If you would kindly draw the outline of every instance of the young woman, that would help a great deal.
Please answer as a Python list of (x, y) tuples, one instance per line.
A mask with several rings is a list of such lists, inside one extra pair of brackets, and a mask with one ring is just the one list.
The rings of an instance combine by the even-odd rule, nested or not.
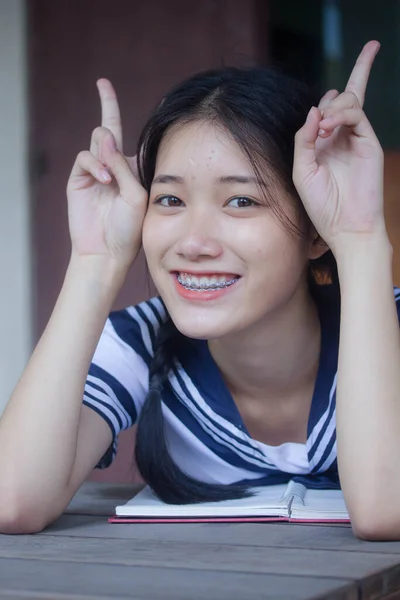
[[(110, 82), (98, 81), (104, 121), (93, 133), (90, 150), (79, 154), (67, 185), (72, 254), (65, 281), (49, 323), (0, 420), (0, 532), (31, 532), (40, 530), (59, 515), (94, 466), (108, 467), (116, 451), (118, 432), (138, 421), (136, 460), (143, 477), (166, 502), (194, 502), (244, 496), (251, 486), (278, 483), (297, 477), (311, 487), (338, 487), (341, 483), (356, 535), (370, 539), (400, 539), (400, 338), (391, 270), (392, 254), (383, 216), (383, 152), (362, 108), (370, 68), (380, 45), (370, 41), (359, 56), (344, 93), (329, 91), (317, 106), (304, 86), (267, 69), (226, 69), (195, 75), (167, 94), (145, 127), (139, 142), (138, 175), (135, 160), (124, 157), (118, 104)], [(109, 314), (114, 300), (143, 242), (149, 270), (161, 297)]]

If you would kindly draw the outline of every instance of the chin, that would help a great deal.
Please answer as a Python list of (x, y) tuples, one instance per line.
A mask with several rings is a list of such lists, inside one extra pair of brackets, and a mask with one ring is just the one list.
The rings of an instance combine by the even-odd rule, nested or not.
[(207, 340), (220, 337), (225, 334), (224, 327), (221, 327), (221, 323), (217, 324), (208, 320), (201, 320), (185, 318), (181, 313), (179, 316), (172, 310), (171, 318), (178, 330), (184, 335), (189, 338), (203, 340)]
[(166, 302), (167, 309), (173, 322), (178, 330), (184, 335), (189, 338), (203, 340), (207, 340), (218, 339), (237, 332), (241, 329), (239, 322), (234, 316), (225, 310), (222, 315), (220, 311), (216, 311), (213, 315), (210, 311), (188, 310), (175, 305), (170, 309)]

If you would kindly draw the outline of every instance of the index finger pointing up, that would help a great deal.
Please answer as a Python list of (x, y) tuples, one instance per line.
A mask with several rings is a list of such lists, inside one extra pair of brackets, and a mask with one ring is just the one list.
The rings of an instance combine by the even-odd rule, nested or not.
[(376, 41), (369, 41), (363, 48), (350, 75), (345, 91), (349, 91), (354, 93), (358, 99), (361, 107), (363, 106), (364, 102), (366, 89), (369, 76), (374, 59), (380, 48), (380, 43)]
[(108, 128), (113, 133), (118, 150), (122, 152), (123, 146), (123, 142), (122, 127), (119, 107), (116, 93), (110, 81), (106, 79), (99, 79), (97, 82), (97, 87), (100, 95), (102, 118), (101, 126)]

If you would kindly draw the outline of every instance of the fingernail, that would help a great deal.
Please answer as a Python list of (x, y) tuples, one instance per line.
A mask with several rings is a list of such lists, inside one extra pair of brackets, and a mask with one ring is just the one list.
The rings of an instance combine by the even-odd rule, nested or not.
[(314, 107), (311, 107), (311, 108), (308, 113), (306, 121), (310, 121), (309, 120), (311, 116), (311, 112), (312, 113)]
[(318, 134), (320, 136), (322, 136), (326, 134), (327, 133), (326, 130), (322, 129), (319, 129)]
[(105, 182), (109, 182), (111, 180), (111, 176), (107, 169), (100, 169), (99, 172), (99, 176), (101, 180)]

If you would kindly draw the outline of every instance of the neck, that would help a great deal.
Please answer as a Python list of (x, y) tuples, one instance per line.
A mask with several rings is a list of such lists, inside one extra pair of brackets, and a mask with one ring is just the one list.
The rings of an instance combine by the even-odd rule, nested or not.
[(278, 401), (310, 385), (315, 379), (318, 368), (320, 349), (320, 325), (317, 309), (307, 289), (299, 289), (293, 297), (284, 305), (266, 315), (262, 322), (258, 322), (252, 327), (240, 332), (217, 339), (208, 341), (210, 351), (232, 393), (256, 399), (274, 398)]

